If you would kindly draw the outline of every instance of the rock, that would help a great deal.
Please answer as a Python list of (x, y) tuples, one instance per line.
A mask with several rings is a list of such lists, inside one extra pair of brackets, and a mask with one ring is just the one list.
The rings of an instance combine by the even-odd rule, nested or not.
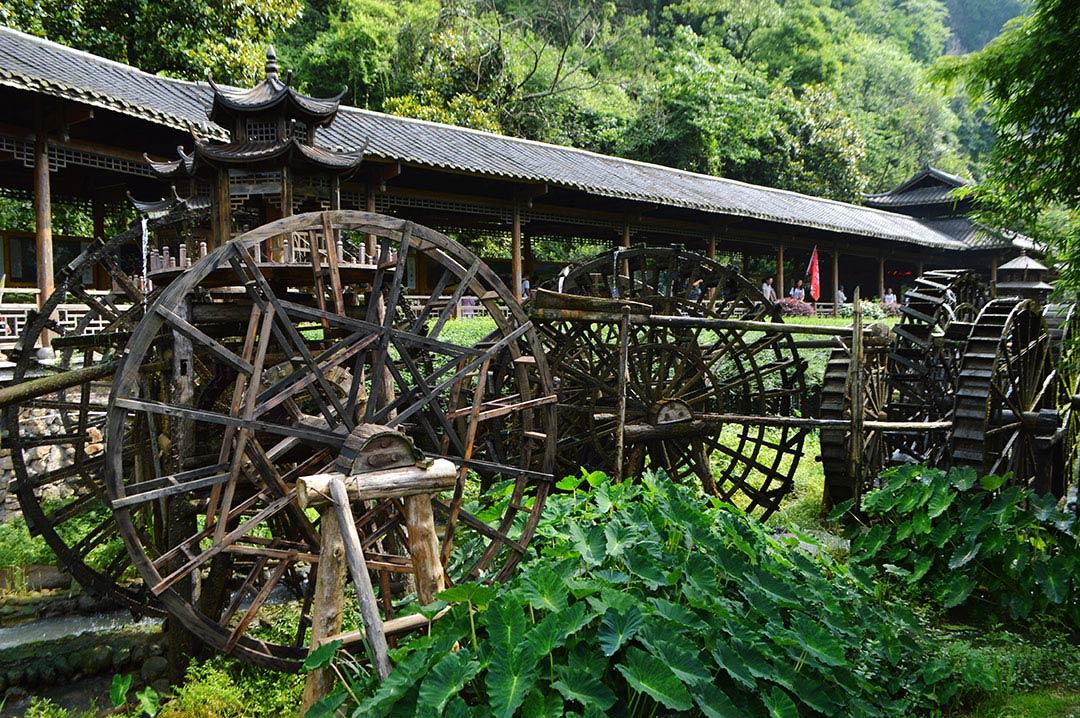
[(164, 695), (170, 691), (170, 681), (166, 678), (161, 678), (151, 683), (150, 686), (160, 695)]
[(42, 445), (33, 448), (32, 451), (33, 458), (43, 460), (48, 459), (54, 446)]
[(109, 646), (105, 645), (93, 646), (88, 655), (84, 667), (85, 674), (97, 674), (103, 672), (111, 666), (111, 650)]
[(36, 436), (45, 436), (48, 432), (48, 424), (44, 418), (35, 418), (30, 421), (28, 428), (30, 434)]
[(169, 667), (167, 659), (162, 656), (152, 656), (144, 661), (140, 670), (140, 675), (143, 681), (147, 683), (152, 683), (157, 680), (167, 676)]
[(0, 470), (9, 471), (13, 470), (13, 459), (10, 454), (0, 457)]
[(93, 456), (102, 452), (104, 448), (103, 443), (92, 443), (86, 445), (85, 449), (87, 456)]
[(43, 565), (30, 565), (24, 567), (28, 590), (32, 591), (66, 589), (70, 587), (72, 580), (70, 576), (53, 566)]
[(103, 439), (102, 433), (99, 427), (92, 426), (87, 429), (87, 443), (92, 444), (101, 443)]

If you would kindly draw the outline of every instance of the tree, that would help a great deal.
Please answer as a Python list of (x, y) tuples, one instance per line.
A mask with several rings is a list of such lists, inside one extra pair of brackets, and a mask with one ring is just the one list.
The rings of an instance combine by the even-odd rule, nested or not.
[(962, 81), (974, 102), (988, 107), (996, 133), (986, 178), (974, 191), (985, 220), (996, 225), (1041, 232), (1039, 239), (1048, 240), (1064, 261), (1065, 275), (1073, 287), (1080, 285), (1080, 86), (1075, 75), (1080, 63), (1080, 5), (1073, 0), (1035, 0), (1029, 14), (1010, 23), (1002, 34), (977, 53), (943, 61), (936, 72), (937, 79)]
[(0, 20), (4, 25), (138, 67), (149, 72), (190, 79), (202, 79), (210, 71), (219, 82), (252, 82), (261, 75), (267, 45), (272, 37), (295, 21), (304, 6), (302, 0), (94, 0), (87, 2), (56, 0), (0, 0)]

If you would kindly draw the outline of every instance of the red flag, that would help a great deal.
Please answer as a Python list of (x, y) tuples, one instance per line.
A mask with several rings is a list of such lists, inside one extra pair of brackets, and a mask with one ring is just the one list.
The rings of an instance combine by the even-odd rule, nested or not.
[(814, 247), (806, 273), (810, 279), (809, 293), (815, 303), (819, 300), (820, 294), (820, 282), (819, 259), (817, 247)]

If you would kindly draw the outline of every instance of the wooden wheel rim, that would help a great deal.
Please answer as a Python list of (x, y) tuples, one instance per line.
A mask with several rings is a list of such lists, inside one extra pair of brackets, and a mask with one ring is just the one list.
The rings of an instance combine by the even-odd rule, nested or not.
[[(455, 357), (476, 369), (481, 363), (474, 359), (489, 353), (494, 358), (507, 351), (515, 356), (527, 356), (529, 361), (514, 362), (519, 377), (526, 377), (516, 385), (523, 403), (550, 395), (547, 368), (534, 330), (497, 276), (470, 252), (438, 232), (404, 221), (368, 212), (335, 211), (298, 215), (274, 222), (242, 235), (216, 250), (179, 277), (166, 289), (133, 334), (117, 372), (117, 379), (109, 404), (109, 442), (107, 446), (107, 486), (115, 507), (115, 514), (129, 551), (148, 585), (152, 586), (168, 610), (190, 630), (214, 647), (260, 664), (283, 669), (294, 669), (304, 653), (305, 613), (309, 608), (318, 553), (318, 537), (311, 522), (295, 504), (295, 489), (289, 486), (300, 475), (319, 472), (321, 466), (332, 462), (344, 437), (331, 431), (338, 423), (363, 420), (369, 423), (404, 424), (411, 416), (416, 425), (423, 425), (430, 409), (435, 403), (449, 423), (442, 429), (447, 432), (452, 424), (466, 428), (477, 425), (469, 415), (470, 406), (480, 415), (496, 407), (485, 394), (487, 380), (476, 375), (475, 383), (456, 391), (465, 381), (460, 364), (441, 365), (440, 386), (421, 369), (431, 356), (417, 354), (420, 358), (412, 368), (405, 359), (410, 353), (402, 348), (409, 341), (429, 348), (424, 350), (437, 357), (436, 346), (441, 343), (426, 338), (427, 324), (412, 328), (413, 332), (392, 326), (402, 313), (387, 310), (385, 323), (374, 313), (377, 302), (368, 302), (367, 322), (302, 306), (290, 301), (270, 298), (276, 290), (258, 279), (257, 263), (252, 262), (250, 249), (262, 241), (288, 232), (320, 230), (327, 221), (338, 232), (360, 235), (373, 234), (379, 238), (380, 252), (379, 270), (373, 274), (371, 295), (386, 299), (387, 307), (397, 307), (404, 301), (402, 287), (407, 255), (415, 252), (445, 269), (447, 282), (440, 281), (436, 293), (446, 287), (452, 275), (461, 279), (458, 286), (475, 291), (490, 309), (503, 336), (501, 344), (487, 350), (470, 348)], [(179, 307), (220, 267), (229, 267), (251, 282), (246, 290), (252, 303), (250, 326), (256, 325), (255, 315), (259, 314), (264, 327), (250, 343), (294, 350), (315, 341), (332, 342), (324, 335), (317, 340), (297, 332), (295, 341), (285, 323), (295, 322), (297, 317), (306, 317), (313, 322), (327, 321), (335, 331), (346, 333), (353, 343), (336, 353), (315, 358), (314, 364), (308, 363), (310, 379), (303, 377), (288, 387), (290, 399), (260, 402), (255, 408), (273, 405), (267, 412), (267, 423), (279, 422), (279, 428), (260, 426), (251, 429), (237, 461), (237, 466), (246, 467), (248, 462), (259, 467), (260, 474), (248, 475), (250, 469), (240, 468), (234, 478), (218, 482), (225, 487), (249, 484), (247, 497), (237, 489), (233, 503), (227, 502), (228, 487), (215, 494), (213, 488), (205, 500), (193, 489), (190, 494), (193, 502), (217, 518), (182, 543), (201, 561), (192, 567), (192, 559), (181, 562), (176, 549), (165, 557), (150, 555), (131, 525), (131, 512), (124, 501), (132, 501), (131, 484), (125, 475), (120, 442), (114, 441), (112, 430), (120, 424), (127, 413), (161, 411), (139, 396), (138, 371), (161, 332), (180, 325), (168, 313)], [(518, 422), (528, 423), (533, 436), (522, 439), (534, 443), (535, 447), (522, 451), (515, 459), (529, 462), (527, 467), (500, 465), (511, 476), (502, 476), (507, 485), (504, 503), (493, 520), (482, 519), (463, 509), (464, 502), (476, 499), (475, 492), (468, 488), (473, 480), (462, 476), (452, 498), (444, 502), (435, 502), (444, 519), (444, 546), (473, 552), (466, 561), (450, 561), (453, 581), (467, 576), (497, 581), (506, 578), (522, 555), (535, 527), (550, 484), (555, 435), (553, 402), (535, 402), (529, 408), (516, 410)], [(325, 416), (326, 406), (318, 405), (330, 427), (307, 427), (302, 417), (279, 419), (281, 409), (302, 391), (322, 395), (325, 404), (333, 404), (322, 387), (322, 369), (315, 369), (338, 359), (350, 350), (359, 370), (354, 370), (353, 377), (363, 377), (367, 369), (372, 370), (369, 378), (352, 381), (355, 387), (373, 389), (362, 416), (347, 420), (343, 418), (360, 409), (359, 391), (354, 389), (351, 400)], [(204, 548), (207, 530), (215, 532), (211, 549), (221, 545), (220, 554), (232, 552), (245, 541), (242, 553), (252, 559), (251, 569), (238, 593), (223, 593), (228, 598), (208, 614), (175, 587), (182, 584), (186, 590), (192, 578), (208, 570), (212, 562)], [(291, 581), (301, 588), (301, 612), (294, 632), (285, 639), (272, 640), (252, 635), (250, 616), (254, 610), (241, 601), (244, 591), (257, 597), (251, 603), (261, 612), (268, 595), (279, 586), (286, 586)], [(482, 426), (473, 433), (479, 447), (466, 458), (461, 457), (456, 441), (449, 441), (440, 454), (468, 463), (470, 478), (477, 472), (488, 475), (494, 463), (485, 464), (486, 428)], [(384, 527), (382, 536), (364, 536), (378, 542), (393, 532), (392, 501), (357, 512), (361, 531), (379, 525)], [(289, 437), (264, 454), (271, 459), (269, 468), (248, 456), (258, 457), (261, 452), (261, 437), (272, 429), (281, 435), (284, 422), (293, 421)], [(205, 462), (209, 466), (220, 466), (220, 458), (228, 455), (231, 466), (237, 438), (242, 430), (238, 427), (231, 435), (226, 433), (225, 447), (217, 457)], [(373, 555), (370, 562), (384, 574), (398, 572), (386, 556)], [(376, 396), (382, 383), (376, 376), (384, 376), (399, 389), (393, 396)], [(279, 457), (290, 456), (299, 451), (304, 459), (289, 458), (292, 474), (277, 472)], [(270, 349), (251, 348), (242, 356), (228, 359), (235, 363), (245, 361), (244, 357), (270, 356)], [(432, 380), (433, 393), (413, 400), (415, 388), (424, 386), (424, 380)], [(427, 435), (411, 426), (410, 434), (430, 444), (437, 435)], [(429, 321), (444, 320), (443, 312), (426, 312)], [(401, 383), (405, 371), (417, 381), (411, 387)], [(397, 245), (401, 252), (394, 261), (389, 261), (391, 245)], [(261, 372), (258, 381), (252, 380), (262, 394), (267, 393)], [(233, 535), (254, 519), (260, 519), (237, 538)], [(232, 506), (226, 521), (219, 521), (225, 506)], [(507, 316), (503, 317), (497, 302), (507, 307)], [(434, 294), (425, 307), (429, 309), (436, 303)], [(293, 362), (290, 353), (284, 351), (285, 362)], [(184, 497), (186, 489), (174, 491), (175, 496)], [(274, 449), (283, 444), (288, 446), (275, 455)], [(270, 536), (258, 535), (256, 529), (270, 532)], [(177, 563), (182, 564), (179, 569), (166, 570)], [(506, 424), (502, 419), (488, 424)], [(262, 580), (272, 566), (270, 577)], [(470, 537), (469, 541), (460, 540), (462, 535)], [(218, 356), (225, 356), (220, 349), (215, 351)], [(302, 390), (296, 388), (306, 381)], [(330, 451), (319, 451), (320, 446)]]

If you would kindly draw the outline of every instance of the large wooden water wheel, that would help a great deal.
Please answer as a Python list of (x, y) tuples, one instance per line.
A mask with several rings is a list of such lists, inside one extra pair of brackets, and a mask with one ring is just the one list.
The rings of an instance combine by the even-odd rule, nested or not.
[[(337, 211), (299, 215), (266, 225), (229, 242), (171, 280), (135, 330), (120, 363), (108, 411), (107, 488), (126, 546), (148, 587), (174, 617), (212, 647), (273, 668), (294, 668), (307, 651), (311, 607), (320, 554), (317, 514), (297, 504), (297, 479), (326, 471), (373, 425), (400, 431), (429, 458), (446, 457), (460, 467), (456, 488), (432, 497), (442, 560), (449, 581), (505, 579), (525, 552), (550, 486), (555, 443), (555, 397), (537, 334), (499, 278), (472, 253), (435, 231), (404, 221), (365, 212)], [(400, 499), (369, 500), (354, 515), (385, 621), (389, 622), (415, 589)], [(455, 305), (465, 293), (478, 297), (498, 325), (495, 334), (478, 344), (445, 331)], [(133, 436), (129, 424), (157, 436), (159, 470), (136, 472), (129, 458)], [(307, 264), (259, 261), (261, 246), (284, 235), (309, 247)], [(436, 278), (434, 291), (416, 310), (405, 296), (408, 270), (419, 265)], [(374, 264), (341, 263), (338, 243), (347, 248), (369, 235), (377, 237), (378, 257)], [(138, 525), (139, 512), (162, 511), (166, 527), (160, 541), (148, 541)], [(439, 300), (444, 290), (452, 292), (449, 305)]]
[[(887, 411), (893, 420), (911, 422), (945, 422), (950, 418), (959, 377), (963, 348), (972, 324), (990, 297), (989, 285), (976, 273), (964, 270), (930, 270), (916, 279), (913, 287), (905, 293), (905, 302), (901, 307), (902, 319), (894, 329), (896, 338), (890, 354), (892, 395)], [(936, 431), (916, 431), (906, 434), (898, 433), (889, 437), (899, 460), (927, 465), (940, 465), (945, 461), (949, 440), (949, 430), (944, 428)]]
[[(143, 233), (136, 227), (106, 242), (98, 240), (58, 274), (56, 289), (39, 312), (26, 323), (16, 348), (13, 385), (42, 387), (31, 396), (5, 408), (4, 420), (16, 478), (16, 490), (22, 512), (33, 535), (40, 535), (54, 552), (62, 568), (90, 594), (114, 599), (139, 614), (159, 614), (160, 610), (133, 568), (113, 522), (104, 486), (104, 427), (108, 396), (119, 354), (144, 311), (144, 299), (137, 273)], [(142, 466), (151, 460), (147, 435), (127, 443), (125, 458), (129, 464)], [(73, 300), (86, 304), (87, 311), (73, 323), (55, 320), (61, 305)], [(105, 294), (89, 292), (83, 285), (99, 273), (110, 278), (114, 288)], [(153, 511), (133, 516), (134, 529), (152, 536)], [(41, 352), (36, 348), (44, 330), (49, 329), (53, 352)]]
[(1063, 495), (1062, 468), (1053, 466), (1061, 457), (1055, 449), (1062, 439), (1061, 420), (1057, 405), (1057, 372), (1052, 362), (1053, 342), (1039, 305), (1030, 299), (1001, 298), (990, 301), (982, 310), (972, 328), (963, 353), (955, 400), (951, 455), (954, 464), (972, 466), (982, 473), (995, 474), (1011, 473), (1014, 482), (1031, 488), (1040, 494)]
[[(639, 247), (613, 250), (574, 268), (547, 292), (538, 293), (533, 305), (557, 312), (540, 324), (558, 390), (560, 431), (558, 454), (561, 471), (575, 474), (581, 466), (606, 470), (620, 477), (636, 477), (645, 469), (661, 469), (675, 480), (696, 482), (708, 493), (724, 498), (766, 518), (791, 487), (806, 432), (802, 427), (770, 425), (754, 417), (794, 417), (805, 394), (804, 367), (790, 335), (764, 333), (740, 327), (688, 323), (684, 320), (781, 320), (778, 308), (763, 299), (759, 290), (728, 267), (677, 247)], [(579, 309), (586, 320), (573, 318)]]

